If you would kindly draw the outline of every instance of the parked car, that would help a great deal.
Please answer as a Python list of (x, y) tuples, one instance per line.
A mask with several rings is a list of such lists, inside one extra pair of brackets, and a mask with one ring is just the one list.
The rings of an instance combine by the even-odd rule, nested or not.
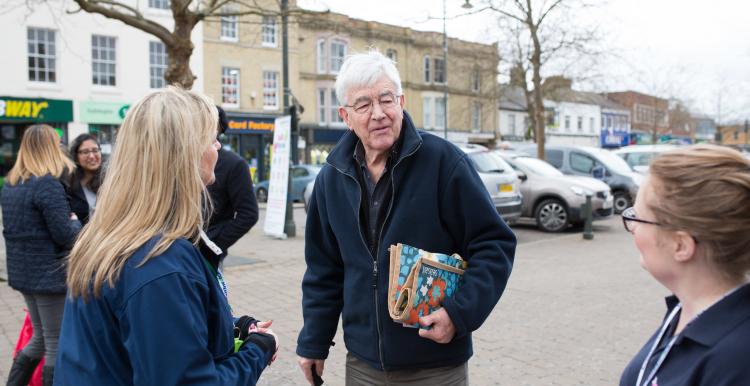
[(615, 154), (624, 159), (631, 169), (642, 174), (647, 174), (648, 172), (649, 165), (652, 159), (661, 153), (678, 148), (678, 145), (664, 144), (659, 144), (655, 145), (636, 145), (626, 146), (614, 151)]
[(307, 212), (309, 208), (309, 204), (310, 200), (314, 187), (315, 183), (315, 179), (312, 179), (306, 186), (303, 193), (303, 197), (305, 212)]
[[(312, 165), (303, 164), (293, 166), (290, 171), (292, 178), (292, 182), (291, 197), (293, 201), (303, 201), (303, 193), (305, 188), (310, 181), (314, 181), (321, 168), (319, 165)], [(268, 180), (264, 180), (255, 185), (255, 192), (258, 202), (266, 202), (268, 198), (268, 188), (269, 182)]]
[[(615, 213), (620, 213), (627, 208), (633, 205), (644, 176), (633, 171), (623, 159), (606, 150), (598, 148), (582, 146), (558, 146), (550, 145), (545, 147), (546, 161), (566, 175), (577, 175), (593, 177), (602, 181), (610, 186), (613, 196), (613, 204)], [(532, 156), (536, 157), (536, 145), (521, 147), (521, 151)]]
[(468, 158), (478, 173), (490, 195), (498, 212), (507, 222), (511, 222), (521, 217), (522, 198), (517, 177), (511, 166), (498, 157), (494, 156), (484, 146), (469, 144), (462, 144), (458, 146), (467, 154)]
[(529, 156), (523, 153), (497, 151), (492, 153), (499, 156), (514, 168), (521, 182), (519, 187), (523, 197), (522, 212), (521, 217), (534, 218), (540, 230), (551, 232), (559, 232), (564, 230), (570, 225), (576, 225), (582, 223), (585, 219), (581, 209), (582, 205), (586, 202), (586, 196), (591, 195), (593, 219), (601, 219), (613, 215), (613, 197), (609, 186), (601, 181), (590, 177), (565, 175), (560, 171), (545, 161)]

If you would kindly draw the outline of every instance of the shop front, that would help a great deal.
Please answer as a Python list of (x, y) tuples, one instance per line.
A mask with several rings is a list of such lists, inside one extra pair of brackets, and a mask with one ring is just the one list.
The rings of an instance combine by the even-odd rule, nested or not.
[(88, 132), (96, 136), (101, 145), (102, 153), (105, 157), (111, 154), (112, 149), (116, 136), (116, 134), (130, 107), (130, 103), (118, 102), (83, 101), (79, 103), (79, 120), (84, 123), (88, 124)]
[(252, 113), (234, 112), (227, 111), (228, 128), (221, 140), (224, 147), (240, 155), (247, 161), (254, 183), (268, 179), (270, 174), (270, 163), (272, 148), (274, 126), (277, 116)]
[(34, 124), (45, 123), (55, 128), (64, 143), (68, 143), (68, 123), (73, 121), (73, 102), (69, 100), (0, 96), (0, 175), (5, 176), (14, 164), (24, 130), (29, 126)]
[(337, 127), (329, 127), (316, 125), (302, 124), (300, 127), (302, 136), (305, 140), (305, 154), (302, 162), (315, 165), (321, 165), (326, 163), (326, 158), (332, 149), (348, 130), (347, 126)]

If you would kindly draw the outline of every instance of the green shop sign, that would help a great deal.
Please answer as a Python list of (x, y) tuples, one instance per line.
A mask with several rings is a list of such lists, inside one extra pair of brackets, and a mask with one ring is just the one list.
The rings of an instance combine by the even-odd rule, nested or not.
[(130, 107), (129, 103), (108, 102), (88, 101), (83, 101), (79, 103), (80, 111), (80, 121), (86, 123), (111, 124), (121, 124), (127, 112)]
[(69, 122), (73, 120), (73, 106), (72, 101), (68, 100), (41, 99), (35, 98), (21, 98), (0, 96), (0, 121), (30, 122)]

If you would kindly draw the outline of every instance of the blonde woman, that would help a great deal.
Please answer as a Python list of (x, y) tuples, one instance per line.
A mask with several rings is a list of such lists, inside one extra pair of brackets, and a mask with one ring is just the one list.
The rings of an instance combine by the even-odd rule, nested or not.
[(56, 385), (253, 385), (277, 351), (276, 338), (263, 322), (245, 328), (240, 335), (249, 335), (235, 347), (233, 320), (221, 280), (196, 248), (206, 214), (202, 212), (202, 201), (208, 198), (205, 185), (212, 183), (219, 144), (216, 139), (218, 117), (214, 105), (203, 95), (173, 87), (149, 94), (130, 109), (117, 135), (117, 143), (97, 200), (97, 209), (71, 252), (68, 278), (69, 296), (63, 322)]
[(81, 225), (72, 213), (63, 186), (59, 180), (62, 175), (70, 173), (75, 167), (60, 148), (60, 138), (54, 129), (47, 125), (33, 125), (25, 130), (15, 164), (6, 178), (1, 197), (9, 285), (23, 294), (33, 327), (33, 336), (24, 349), (17, 354), (8, 376), (8, 385), (26, 385), (42, 357), (46, 359), (43, 369), (43, 383), (51, 386), (66, 293), (64, 259), (71, 247)]
[(624, 227), (633, 234), (635, 243), (641, 254), (641, 265), (661, 284), (674, 294), (666, 299), (668, 309), (662, 325), (630, 362), (621, 377), (620, 386), (668, 386), (672, 385), (717, 386), (746, 385), (750, 383), (750, 368), (747, 364), (750, 356), (750, 288), (748, 281), (750, 266), (750, 163), (737, 151), (712, 145), (697, 145), (665, 153), (654, 159), (649, 167), (650, 175), (640, 189), (634, 207), (622, 212)]

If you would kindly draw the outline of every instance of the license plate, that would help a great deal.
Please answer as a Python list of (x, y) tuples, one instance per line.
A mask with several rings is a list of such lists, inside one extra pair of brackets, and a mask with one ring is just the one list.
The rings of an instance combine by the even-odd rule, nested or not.
[(603, 209), (608, 209), (612, 208), (613, 204), (613, 200), (611, 196), (610, 198), (606, 199), (603, 204)]
[(509, 184), (499, 184), (498, 189), (501, 193), (513, 192), (513, 185)]

